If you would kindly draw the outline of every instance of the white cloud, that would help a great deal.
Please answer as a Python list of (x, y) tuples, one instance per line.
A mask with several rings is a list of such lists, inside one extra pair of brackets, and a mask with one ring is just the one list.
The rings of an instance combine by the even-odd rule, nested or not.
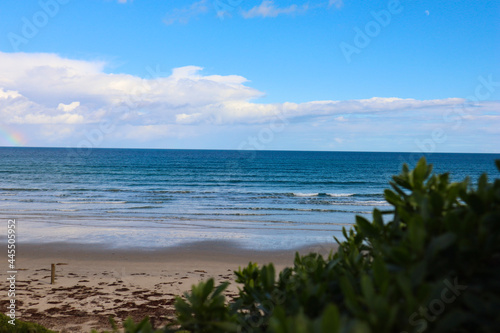
[(339, 9), (340, 8), (342, 8), (344, 4), (343, 1), (344, 0), (329, 0), (329, 5), (327, 6), (332, 7), (334, 6)]
[[(171, 25), (177, 23), (186, 24), (193, 19), (201, 15), (209, 13), (211, 9), (215, 9), (216, 14), (219, 18), (223, 18), (227, 16), (232, 16), (230, 12), (240, 7), (242, 1), (234, 1), (218, 0), (214, 1), (204, 0), (200, 0), (182, 8), (175, 8), (166, 14), (163, 21), (166, 25)], [(326, 8), (326, 3), (317, 4), (312, 6), (307, 2), (300, 6), (293, 4), (282, 8), (276, 5), (273, 0), (265, 0), (259, 5), (254, 7), (247, 11), (243, 10), (239, 11), (242, 17), (249, 18), (264, 17), (262, 18), (276, 17), (280, 15), (288, 15), (301, 14), (316, 8)], [(343, 0), (329, 0), (328, 7), (342, 8), (343, 4)], [(118, 0), (122, 1), (126, 2), (126, 0)]]
[(176, 23), (176, 22), (184, 24), (188, 23), (191, 19), (208, 12), (209, 8), (207, 0), (202, 0), (192, 3), (190, 6), (182, 8), (177, 8), (172, 11), (167, 13), (163, 21), (166, 25), (170, 25)]
[(0, 98), (7, 99), (12, 98), (10, 99), (14, 99), (20, 97), (22, 96), (16, 91), (8, 90), (4, 91), (1, 87), (0, 90)]
[(207, 120), (209, 110), (216, 109), (224, 103), (234, 101), (244, 102), (262, 96), (260, 92), (245, 85), (247, 79), (236, 75), (201, 75), (202, 67), (188, 66), (174, 69), (171, 75), (147, 79), (125, 74), (105, 74), (103, 62), (82, 61), (66, 59), (53, 54), (0, 53), (0, 72), (5, 74), (0, 77), (0, 115), (2, 122), (19, 124), (72, 123), (95, 123), (105, 119), (114, 119), (121, 122), (147, 125), (168, 123), (183, 122), (182, 114), (190, 115), (190, 123), (195, 117), (191, 115), (198, 113), (201, 120)]
[(284, 8), (280, 8), (276, 6), (272, 0), (265, 0), (258, 6), (256, 6), (251, 9), (247, 11), (243, 11), (241, 15), (245, 18), (250, 18), (261, 17), (265, 18), (270, 17), (275, 17), (282, 14), (287, 15), (304, 12), (308, 10), (308, 3), (299, 8), (295, 3), (289, 6)]
[[(286, 102), (269, 104), (257, 103), (252, 101), (263, 96), (262, 92), (246, 86), (247, 79), (237, 75), (204, 75), (201, 66), (187, 66), (173, 69), (170, 74), (163, 74), (157, 77), (145, 78), (124, 74), (110, 74), (105, 72), (105, 63), (97, 61), (70, 60), (53, 54), (0, 53), (0, 125), (14, 127), (33, 140), (31, 144), (77, 145), (91, 131), (100, 130), (104, 123), (112, 124), (113, 131), (103, 131), (108, 146), (130, 146), (142, 141), (147, 146), (162, 146), (162, 140), (179, 139), (178, 145), (184, 148), (185, 142), (192, 142), (195, 148), (205, 147), (206, 138), (226, 134), (233, 137), (229, 140), (215, 139), (230, 146), (225, 148), (237, 148), (239, 142), (234, 140), (251, 130), (257, 131), (277, 121), (285, 124), (289, 133), (307, 133), (321, 141), (331, 137), (342, 138), (345, 149), (356, 149), (351, 144), (363, 142), (370, 137), (384, 136), (394, 142), (403, 138), (412, 144), (411, 135), (431, 136), (432, 128), (439, 127), (466, 137), (470, 133), (498, 136), (498, 122), (500, 118), (500, 101), (475, 102), (473, 107), (460, 98), (421, 100), (408, 98), (382, 97), (354, 100), (328, 100), (299, 103)], [(295, 149), (308, 149), (303, 141), (297, 141), (300, 134), (286, 139)]]
[[(51, 108), (41, 104), (39, 104), (30, 100), (24, 96), (16, 92), (11, 94), (9, 98), (0, 99), (0, 121), (4, 124), (80, 124), (85, 122), (85, 118), (84, 115), (67, 113), (63, 108)], [(0, 98), (3, 91), (0, 87)], [(91, 118), (89, 116), (88, 122)]]
[(66, 112), (70, 112), (74, 110), (78, 107), (80, 106), (80, 102), (72, 102), (72, 103), (65, 105), (67, 104), (60, 103), (57, 108), (57, 110)]

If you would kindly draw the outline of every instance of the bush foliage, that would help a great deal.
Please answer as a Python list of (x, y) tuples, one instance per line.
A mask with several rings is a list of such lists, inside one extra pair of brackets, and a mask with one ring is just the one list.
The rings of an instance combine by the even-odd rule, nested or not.
[(4, 314), (0, 312), (0, 333), (56, 333), (56, 332), (49, 330), (38, 324), (23, 321), (15, 319), (15, 325), (10, 324), (11, 318)]

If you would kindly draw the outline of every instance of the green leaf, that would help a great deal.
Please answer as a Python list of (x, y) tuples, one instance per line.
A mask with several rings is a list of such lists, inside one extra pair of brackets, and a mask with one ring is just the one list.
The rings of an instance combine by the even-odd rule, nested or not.
[(203, 285), (202, 286), (202, 290), (201, 299), (206, 300), (214, 288), (214, 280), (215, 279), (211, 278)]
[(384, 262), (381, 256), (378, 256), (374, 258), (372, 265), (374, 279), (376, 284), (379, 288), (382, 287), (389, 278), (389, 274)]
[(412, 304), (414, 299), (413, 294), (411, 283), (408, 277), (403, 275), (399, 274), (396, 278), (397, 283), (400, 288), (400, 289), (406, 300), (410, 305)]
[(390, 182), (391, 187), (395, 190), (400, 197), (404, 200), (408, 197), (407, 193), (406, 193), (394, 182)]
[(417, 252), (423, 251), (426, 235), (425, 227), (421, 217), (415, 216), (408, 224), (408, 233), (410, 241), (414, 251), (419, 251)]
[(384, 223), (382, 215), (379, 209), (374, 209), (372, 214), (373, 218), (373, 224), (380, 230), (382, 230), (384, 227)]
[(384, 196), (387, 202), (388, 202), (394, 206), (398, 206), (402, 204), (402, 201), (398, 195), (392, 191), (388, 189), (384, 190)]
[(488, 182), (488, 179), (486, 174), (484, 173), (479, 177), (478, 184), (478, 192), (480, 193), (486, 190)]
[[(399, 176), (393, 176), (392, 178), (394, 181), (394, 183), (408, 190), (412, 190), (413, 187), (412, 186), (409, 182), (406, 176), (405, 177)], [(395, 185), (392, 186), (395, 187)]]
[(362, 277), (361, 275), (361, 287), (363, 294), (364, 297), (369, 300), (374, 298), (375, 296), (375, 290), (373, 286), (372, 280), (367, 275), (363, 275)]
[(216, 297), (221, 294), (227, 288), (230, 283), (228, 282), (223, 282), (216, 288), (212, 296), (212, 297)]
[(356, 216), (356, 224), (361, 230), (364, 234), (371, 236), (377, 234), (377, 231), (373, 225), (365, 218), (361, 216), (357, 215)]
[(425, 157), (422, 157), (418, 162), (413, 172), (414, 178), (414, 184), (412, 184), (418, 188), (422, 188), (423, 182), (429, 175), (432, 169), (433, 168), (427, 165)]
[(474, 319), (472, 314), (461, 311), (453, 310), (451, 311), (446, 311), (442, 316), (436, 323), (436, 327), (435, 332), (451, 332), (459, 329), (461, 325), (469, 320)]
[(266, 290), (270, 290), (274, 286), (275, 280), (275, 271), (274, 266), (271, 262), (271, 264), (267, 265), (265, 274), (263, 271), (263, 275), (265, 278), (265, 282), (264, 286)]
[(346, 305), (355, 315), (359, 315), (360, 317), (362, 315), (364, 311), (363, 310), (358, 303), (356, 293), (351, 283), (347, 277), (345, 276), (341, 276), (339, 280), (341, 288), (342, 291), (345, 297), (345, 301)]
[(439, 252), (453, 244), (457, 238), (457, 236), (453, 233), (449, 232), (432, 239), (428, 246), (426, 256), (427, 260), (429, 260), (433, 257)]
[(349, 325), (347, 332), (358, 333), (372, 333), (372, 331), (369, 326), (366, 322), (358, 319), (353, 319)]
[(424, 282), (423, 281), (426, 274), (426, 261), (424, 260), (416, 264), (410, 269), (410, 273), (411, 281), (413, 285), (419, 285)]
[(338, 309), (335, 305), (331, 304), (329, 304), (323, 313), (321, 321), (321, 332), (327, 333), (338, 333), (340, 329), (340, 317)]
[(235, 324), (237, 323), (225, 322), (213, 322), (212, 325), (216, 327), (217, 327), (219, 332), (238, 332), (239, 325)]

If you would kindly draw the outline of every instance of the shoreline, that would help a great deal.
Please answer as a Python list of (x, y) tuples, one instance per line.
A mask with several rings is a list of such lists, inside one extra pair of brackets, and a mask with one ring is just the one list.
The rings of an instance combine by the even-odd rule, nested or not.
[(199, 241), (164, 247), (144, 247), (132, 246), (128, 248), (107, 246), (102, 244), (59, 242), (47, 243), (17, 243), (17, 259), (22, 260), (23, 256), (33, 259), (55, 258), (59, 257), (68, 259), (87, 260), (118, 260), (155, 262), (169, 260), (174, 262), (194, 259), (203, 260), (212, 260), (225, 263), (236, 262), (243, 260), (257, 261), (272, 258), (274, 263), (285, 263), (289, 261), (288, 256), (292, 254), (292, 262), (295, 252), (303, 254), (311, 252), (318, 252), (325, 254), (337, 247), (337, 243), (322, 243), (288, 249), (271, 249), (267, 250), (257, 249), (253, 250), (239, 246), (237, 242), (227, 241)]
[[(192, 285), (211, 278), (215, 279), (216, 285), (226, 281), (232, 282), (225, 293), (228, 300), (236, 296), (238, 292), (233, 271), (245, 266), (251, 261), (261, 265), (273, 262), (278, 273), (285, 267), (293, 265), (295, 251), (304, 254), (311, 252), (318, 252), (326, 255), (332, 250), (336, 249), (336, 243), (314, 245), (290, 250), (254, 251), (239, 247), (235, 242), (202, 241), (178, 246), (159, 249), (131, 248), (127, 249), (98, 245), (63, 243), (29, 244), (18, 243), (16, 257), (16, 289), (17, 319), (39, 323), (50, 329), (61, 332), (83, 332), (90, 333), (91, 329), (110, 330), (108, 317), (113, 315), (119, 324), (129, 316), (137, 321), (148, 315), (158, 328), (174, 317), (174, 306), (175, 298), (190, 290)], [(56, 264), (56, 280), (54, 285), (50, 285), (50, 272), (51, 264)], [(6, 270), (0, 273), (2, 289), (7, 287)], [(6, 303), (2, 301), (1, 307), (5, 309)]]
[[(73, 219), (69, 216), (59, 221), (60, 216), (11, 215), (1, 214), (4, 220), (16, 220), (18, 233), (22, 242), (27, 246), (36, 245), (51, 247), (51, 243), (67, 247), (69, 243), (74, 247), (80, 247), (86, 251), (95, 247), (106, 249), (123, 249), (132, 248), (142, 251), (148, 251), (187, 247), (199, 243), (228, 244), (223, 247), (232, 247), (245, 249), (251, 251), (269, 251), (290, 250), (310, 246), (314, 244), (334, 242), (334, 237), (342, 238), (342, 227), (350, 228), (354, 223), (344, 223), (339, 221), (322, 226), (320, 222), (317, 226), (309, 228), (307, 222), (303, 226), (299, 223), (262, 223), (257, 221), (235, 222), (233, 226), (229, 221), (212, 221), (200, 224), (194, 221), (178, 223), (164, 221), (160, 223), (153, 218), (145, 217), (140, 219), (133, 217), (122, 219), (113, 218), (106, 216), (92, 220), (90, 216)], [(6, 235), (0, 235), (0, 244), (6, 243), (7, 239)]]

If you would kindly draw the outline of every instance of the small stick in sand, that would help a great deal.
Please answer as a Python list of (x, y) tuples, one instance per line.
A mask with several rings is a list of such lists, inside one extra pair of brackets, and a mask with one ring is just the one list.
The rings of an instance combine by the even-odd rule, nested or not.
[(55, 264), (51, 264), (51, 284), (54, 284), (55, 282)]

